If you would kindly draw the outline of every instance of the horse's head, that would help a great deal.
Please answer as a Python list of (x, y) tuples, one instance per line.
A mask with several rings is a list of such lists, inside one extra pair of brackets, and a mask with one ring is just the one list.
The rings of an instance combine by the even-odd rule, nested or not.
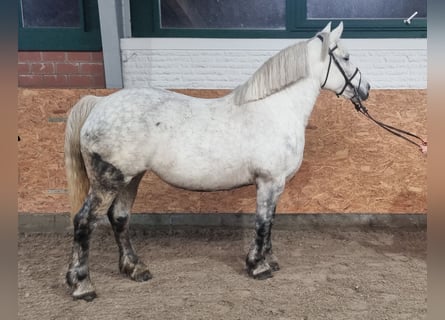
[(313, 41), (321, 41), (322, 45), (322, 65), (320, 77), (321, 87), (335, 92), (338, 96), (342, 96), (346, 98), (355, 100), (359, 99), (364, 100), (368, 98), (370, 87), (368, 81), (364, 79), (359, 69), (351, 63), (349, 54), (346, 49), (341, 43), (340, 38), (343, 31), (343, 24), (341, 21), (337, 28), (331, 31), (331, 22), (320, 32), (314, 37)]

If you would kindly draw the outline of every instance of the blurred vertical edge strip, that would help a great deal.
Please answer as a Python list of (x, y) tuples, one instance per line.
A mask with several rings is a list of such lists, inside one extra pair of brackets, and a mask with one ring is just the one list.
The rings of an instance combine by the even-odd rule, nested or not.
[(444, 80), (445, 68), (445, 39), (444, 35), (445, 23), (443, 19), (445, 4), (440, 0), (428, 1), (428, 122), (428, 142), (430, 147), (428, 157), (428, 282), (428, 320), (443, 319), (445, 312), (445, 252), (444, 248), (445, 238), (445, 203), (444, 186), (445, 182), (444, 157), (445, 152), (443, 138), (444, 134), (445, 108)]
[(0, 32), (1, 36), (0, 49), (0, 96), (1, 120), (0, 131), (1, 151), (0, 155), (1, 163), (1, 182), (0, 197), (1, 203), (0, 220), (0, 267), (0, 307), (2, 319), (17, 319), (18, 304), (17, 297), (17, 189), (18, 185), (17, 178), (17, 109), (17, 12), (18, 0), (1, 0), (0, 5)]

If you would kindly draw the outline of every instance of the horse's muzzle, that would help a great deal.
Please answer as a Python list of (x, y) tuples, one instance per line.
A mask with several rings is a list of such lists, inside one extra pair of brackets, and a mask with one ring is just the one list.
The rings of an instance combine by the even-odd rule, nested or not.
[(366, 88), (364, 89), (361, 87), (358, 88), (358, 93), (359, 97), (361, 100), (365, 100), (369, 97), (369, 93), (370, 89), (371, 88), (369, 83), (367, 83), (366, 86)]

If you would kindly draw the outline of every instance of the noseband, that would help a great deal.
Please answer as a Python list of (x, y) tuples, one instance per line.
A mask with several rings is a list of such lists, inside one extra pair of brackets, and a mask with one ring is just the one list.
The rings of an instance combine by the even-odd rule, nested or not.
[[(354, 92), (354, 98), (359, 98), (357, 90), (352, 83), (352, 81), (358, 73), (360, 76), (359, 83), (358, 87), (360, 87), (361, 81), (361, 74), (360, 70), (356, 67), (355, 71), (351, 77), (348, 77), (346, 73), (337, 59), (334, 55), (333, 52), (338, 48), (337, 44), (334, 48), (330, 49), (329, 50), (329, 58), (330, 56), (328, 68), (325, 79), (322, 85), (321, 84), (321, 88), (324, 88), (328, 80), (331, 68), (332, 62), (333, 61), (343, 76), (345, 80), (345, 84), (340, 92), (336, 92), (337, 97), (341, 96), (348, 86), (352, 88)], [(317, 35), (317, 39), (318, 37), (323, 43), (324, 39), (321, 35)]]

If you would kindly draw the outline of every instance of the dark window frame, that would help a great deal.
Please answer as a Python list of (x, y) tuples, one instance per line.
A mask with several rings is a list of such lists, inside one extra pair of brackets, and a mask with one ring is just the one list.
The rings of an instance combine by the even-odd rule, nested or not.
[[(320, 30), (331, 20), (334, 26), (341, 20), (338, 19), (307, 19), (306, 16), (307, 9), (305, 0), (300, 1), (296, 0), (286, 0), (286, 30), (266, 30), (214, 29), (164, 29), (160, 27), (160, 13), (158, 0), (130, 0), (130, 6), (132, 25), (132, 37), (186, 37), (209, 38), (288, 38), (311, 37), (315, 32)], [(404, 24), (401, 19), (362, 19), (358, 20), (350, 19), (346, 19), (342, 20), (345, 26), (345, 30), (343, 34), (343, 38), (427, 38), (427, 18), (414, 18), (410, 24)]]
[(100, 51), (102, 48), (101, 40), (99, 16), (97, 0), (79, 0), (79, 4), (81, 27), (23, 27), (22, 10), (22, 2), (19, 0), (18, 5), (19, 24), (18, 29), (18, 49), (21, 51)]

